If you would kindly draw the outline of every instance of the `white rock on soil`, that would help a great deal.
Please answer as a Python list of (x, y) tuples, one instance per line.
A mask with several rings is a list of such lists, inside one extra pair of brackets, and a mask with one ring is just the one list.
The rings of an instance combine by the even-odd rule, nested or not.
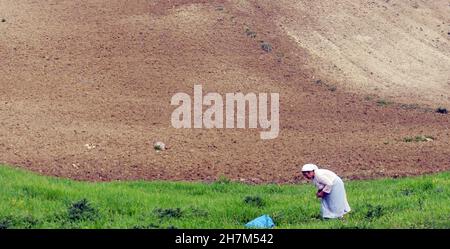
[(161, 151), (166, 150), (166, 145), (162, 142), (156, 142), (154, 145), (154, 149), (158, 151)]

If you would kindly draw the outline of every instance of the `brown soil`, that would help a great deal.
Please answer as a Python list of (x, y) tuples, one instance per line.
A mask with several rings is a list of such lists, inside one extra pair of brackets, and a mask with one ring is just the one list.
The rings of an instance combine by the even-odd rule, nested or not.
[[(434, 113), (433, 108), (450, 105), (450, 19), (448, 1), (320, 1), (215, 1), (127, 1), (123, 0), (55, 1), (0, 0), (0, 38), (0, 161), (45, 174), (87, 180), (163, 179), (211, 181), (222, 175), (244, 182), (295, 182), (298, 177), (298, 166), (309, 161), (335, 171), (344, 177), (353, 179), (424, 174), (450, 169), (450, 116)], [(258, 130), (200, 129), (173, 129), (169, 118), (174, 108), (170, 103), (171, 96), (178, 92), (192, 93), (193, 84), (202, 84), (205, 92), (280, 92), (281, 135), (275, 140), (260, 140)], [(434, 136), (434, 141), (404, 143), (403, 138), (418, 135)], [(158, 153), (151, 147), (155, 141), (164, 141), (170, 149)], [(269, 42), (274, 49), (268, 53), (261, 49), (261, 41)], [(396, 103), (377, 103), (382, 98)], [(96, 145), (87, 149), (86, 144)]]

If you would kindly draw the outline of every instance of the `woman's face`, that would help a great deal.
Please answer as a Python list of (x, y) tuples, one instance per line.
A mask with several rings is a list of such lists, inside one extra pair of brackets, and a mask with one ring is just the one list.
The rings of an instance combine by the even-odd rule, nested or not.
[(302, 172), (303, 176), (307, 179), (310, 180), (314, 178), (314, 171), (304, 171), (306, 172)]

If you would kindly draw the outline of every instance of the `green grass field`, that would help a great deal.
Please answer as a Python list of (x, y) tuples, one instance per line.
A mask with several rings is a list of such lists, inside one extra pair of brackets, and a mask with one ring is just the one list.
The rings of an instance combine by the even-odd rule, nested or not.
[(353, 210), (344, 220), (323, 220), (319, 218), (319, 201), (314, 197), (315, 191), (313, 185), (248, 185), (230, 182), (224, 180), (212, 183), (156, 182), (127, 182), (89, 183), (41, 176), (6, 166), (0, 166), (0, 228), (243, 228), (246, 222), (263, 214), (269, 214), (274, 220), (277, 228), (450, 228), (450, 173), (446, 173), (412, 178), (362, 181), (346, 181), (349, 202)]

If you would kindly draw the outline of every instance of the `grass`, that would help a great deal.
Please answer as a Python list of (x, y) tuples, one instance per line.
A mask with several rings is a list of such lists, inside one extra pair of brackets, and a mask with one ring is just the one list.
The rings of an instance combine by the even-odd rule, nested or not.
[(391, 104), (392, 104), (392, 103), (386, 100), (382, 99), (381, 99), (377, 101), (377, 105), (380, 106), (387, 106)]
[(408, 143), (411, 142), (427, 142), (435, 140), (435, 138), (431, 136), (417, 136), (413, 137), (407, 137), (403, 138), (403, 141)]
[(256, 38), (256, 32), (253, 31), (248, 27), (245, 28), (245, 33), (248, 37), (255, 38)]
[(422, 108), (417, 104), (402, 104), (399, 106), (403, 109), (408, 110), (417, 110)]
[(334, 92), (337, 90), (337, 87), (335, 86), (330, 86), (329, 85), (328, 90)]
[(346, 181), (349, 202), (353, 210), (344, 220), (321, 220), (319, 214), (320, 202), (314, 197), (315, 189), (311, 184), (291, 185), (247, 185), (223, 180), (213, 183), (166, 182), (158, 181), (146, 182), (142, 181), (98, 183), (80, 182), (43, 176), (6, 166), (0, 166), (0, 228), (243, 228), (245, 223), (263, 214), (268, 214), (273, 218), (277, 228), (450, 228), (450, 173), (445, 173), (411, 178), (370, 180), (366, 181)]
[(268, 53), (272, 51), (273, 49), (272, 45), (271, 44), (267, 42), (261, 41), (261, 49)]
[(264, 201), (261, 197), (257, 196), (246, 196), (244, 199), (244, 203), (246, 203), (246, 204), (258, 207), (263, 207), (265, 205)]

